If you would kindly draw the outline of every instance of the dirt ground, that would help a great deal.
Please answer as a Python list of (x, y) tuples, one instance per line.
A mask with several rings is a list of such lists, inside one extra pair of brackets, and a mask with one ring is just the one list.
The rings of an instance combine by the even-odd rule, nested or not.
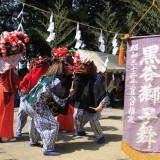
[[(17, 142), (0, 143), (0, 160), (48, 160), (52, 159), (57, 160), (77, 160), (75, 159), (84, 160), (130, 160), (121, 150), (121, 145), (123, 126), (123, 108), (107, 108), (102, 111), (102, 115), (100, 120), (104, 133), (106, 140), (105, 144), (101, 145), (95, 143), (95, 139), (92, 131), (91, 130), (89, 123), (85, 126), (85, 128), (87, 135), (86, 137), (73, 137), (73, 132), (64, 133), (60, 132), (59, 133), (58, 139), (55, 148), (57, 151), (62, 152), (60, 156), (51, 157), (53, 156), (43, 156), (43, 147), (30, 147), (29, 144), (28, 127), (29, 129), (30, 118), (28, 118), (27, 123), (27, 124), (23, 130), (23, 134), (21, 137), (17, 137)], [(15, 112), (14, 129), (16, 126), (16, 121), (18, 108), (15, 108)]]

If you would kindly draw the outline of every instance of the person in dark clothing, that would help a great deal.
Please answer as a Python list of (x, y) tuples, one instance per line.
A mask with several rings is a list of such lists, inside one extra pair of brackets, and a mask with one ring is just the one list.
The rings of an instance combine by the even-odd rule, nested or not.
[(101, 144), (105, 142), (105, 137), (103, 136), (103, 132), (99, 121), (101, 112), (104, 106), (109, 102), (106, 93), (105, 89), (101, 82), (97, 78), (97, 69), (95, 65), (92, 60), (92, 62), (88, 62), (84, 64), (81, 63), (80, 68), (79, 68), (75, 71), (74, 88), (74, 93), (72, 97), (71, 98), (74, 104), (75, 109), (74, 116), (75, 129), (76, 133), (75, 132), (74, 136), (85, 136), (86, 134), (84, 130), (85, 123), (86, 124), (89, 120), (89, 122), (97, 140), (97, 144)]

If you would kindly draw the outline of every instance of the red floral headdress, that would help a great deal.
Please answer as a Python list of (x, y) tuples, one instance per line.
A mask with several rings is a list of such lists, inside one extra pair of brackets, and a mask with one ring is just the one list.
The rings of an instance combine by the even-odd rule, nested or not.
[(53, 60), (64, 61), (65, 67), (64, 67), (66, 75), (67, 74), (71, 74), (73, 73), (74, 57), (75, 51), (73, 49), (63, 48), (53, 48), (52, 51), (54, 58), (53, 56)]
[[(91, 74), (95, 72), (95, 67), (94, 62), (89, 60), (89, 58), (87, 58), (83, 61), (81, 61), (80, 56), (77, 52), (72, 49), (68, 50), (68, 48), (55, 48), (51, 50), (53, 51), (52, 52), (54, 56), (55, 61), (56, 60), (64, 60), (66, 64), (68, 64), (68, 66), (65, 66), (65, 70), (69, 72), (73, 72), (74, 70), (74, 74), (87, 74), (91, 73)], [(68, 63), (68, 59), (67, 61), (65, 60), (69, 57), (73, 59), (73, 64), (69, 63)]]
[(29, 39), (28, 35), (23, 33), (24, 32), (14, 31), (10, 32), (4, 31), (0, 36), (0, 57), (6, 57), (17, 54), (21, 53), (25, 51), (26, 51), (26, 45), (29, 41)]

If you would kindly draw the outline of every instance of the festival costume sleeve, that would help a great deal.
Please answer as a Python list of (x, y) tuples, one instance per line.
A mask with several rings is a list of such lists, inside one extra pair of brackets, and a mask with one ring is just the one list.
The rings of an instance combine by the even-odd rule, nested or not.
[[(50, 107), (49, 108), (55, 117), (56, 116), (59, 114), (66, 114), (68, 113), (69, 97), (68, 99), (69, 91), (68, 94), (66, 89), (60, 85), (61, 83), (61, 81), (57, 78), (52, 77), (54, 76), (42, 76), (38, 82), (35, 86), (30, 92), (29, 95), (27, 95), (26, 99), (28, 103), (30, 103), (37, 111), (41, 109), (42, 108), (38, 106)], [(58, 90), (64, 92), (60, 96), (61, 92), (55, 92), (55, 95), (52, 91)], [(58, 85), (59, 87), (56, 86)], [(36, 107), (37, 105), (37, 109)]]
[(102, 103), (101, 102), (106, 96), (106, 92), (104, 87), (101, 82), (97, 80), (97, 81), (94, 82), (93, 91), (94, 91), (95, 105), (97, 106), (100, 104), (98, 103)]
[(47, 72), (48, 68), (48, 66), (42, 66), (44, 65), (41, 66), (36, 68), (32, 68), (31, 73), (30, 73), (32, 76), (32, 80), (30, 82), (30, 86), (29, 90), (31, 90), (37, 83), (41, 76), (45, 74)]
[(69, 90), (67, 80), (66, 82), (64, 78), (62, 81), (61, 79), (61, 82), (57, 84), (57, 85), (50, 89), (51, 92), (55, 95), (61, 99), (64, 99), (68, 97), (69, 95)]
[(71, 97), (71, 101), (72, 101), (74, 107), (77, 108), (82, 108), (82, 101), (83, 87), (83, 79), (86, 78), (82, 75), (76, 75), (74, 80), (74, 84), (73, 89), (74, 87), (74, 93)]
[(24, 90), (28, 89), (30, 80), (32, 79), (32, 75), (28, 73), (28, 74), (25, 75), (25, 76), (20, 83), (19, 88), (20, 92), (22, 90)]
[(52, 95), (53, 98), (55, 102), (59, 105), (57, 109), (57, 111), (55, 111), (54, 115), (59, 114), (67, 115), (68, 113), (68, 109), (70, 100), (69, 95), (69, 91), (68, 84), (66, 80), (69, 80), (65, 78), (67, 78), (66, 76), (63, 80), (62, 78), (61, 81), (56, 85), (52, 88), (48, 89), (51, 91)]
[(84, 109), (92, 113), (93, 113), (97, 112), (92, 108), (96, 108), (102, 100), (106, 97), (106, 93), (105, 89), (100, 81), (96, 81), (96, 77), (95, 79), (94, 75), (86, 74), (88, 75), (79, 75), (75, 77), (74, 86), (74, 96), (73, 94), (72, 99), (74, 102), (74, 106), (77, 108)]
[(27, 73), (21, 82), (20, 81), (20, 86), (19, 90), (24, 90), (28, 89), (29, 92), (34, 86), (35, 86), (39, 79), (43, 74), (45, 74), (48, 69), (48, 67), (44, 66), (43, 66), (36, 68), (32, 68), (28, 74)]
[(20, 76), (19, 78), (17, 71), (16, 73), (14, 69), (11, 69), (9, 70), (3, 74), (2, 78), (4, 87), (5, 88), (4, 91), (4, 100), (6, 105), (8, 104), (12, 95), (12, 94), (17, 95), (18, 93), (18, 88), (20, 80)]

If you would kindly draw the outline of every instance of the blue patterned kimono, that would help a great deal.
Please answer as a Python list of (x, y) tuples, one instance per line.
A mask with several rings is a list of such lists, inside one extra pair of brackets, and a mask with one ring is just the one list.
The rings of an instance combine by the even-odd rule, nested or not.
[[(54, 149), (54, 145), (57, 138), (59, 127), (59, 125), (54, 115), (59, 115), (57, 114), (62, 113), (66, 114), (68, 109), (69, 91), (68, 83), (65, 82), (67, 82), (65, 77), (61, 78), (56, 77), (46, 86), (44, 86), (42, 90), (36, 96), (36, 100), (32, 103), (28, 103), (27, 99), (26, 101), (25, 99), (25, 112), (33, 119), (33, 123), (31, 124), (30, 131), (30, 142), (31, 144), (35, 144), (39, 141), (40, 136), (43, 141), (43, 146), (44, 150), (52, 150)], [(55, 107), (57, 109), (54, 109), (54, 105)]]

